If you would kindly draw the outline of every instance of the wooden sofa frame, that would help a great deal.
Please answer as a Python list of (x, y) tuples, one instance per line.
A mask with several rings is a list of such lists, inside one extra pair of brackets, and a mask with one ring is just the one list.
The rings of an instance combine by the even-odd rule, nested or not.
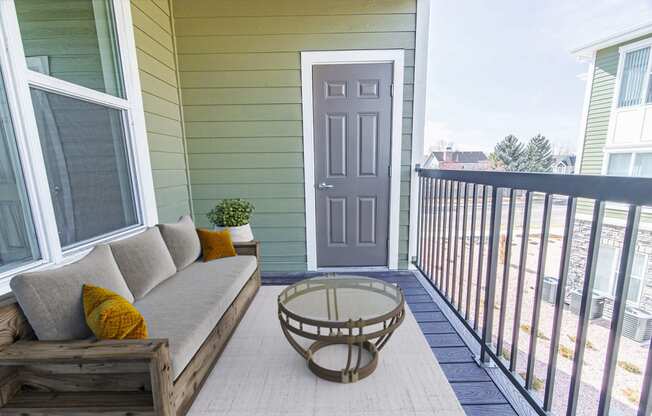
[[(104, 341), (70, 341), (62, 342), (36, 341), (30, 326), (13, 296), (8, 295), (0, 299), (0, 415), (137, 415), (178, 416), (186, 414), (208, 375), (260, 287), (260, 266), (255, 271), (190, 362), (176, 380), (172, 380), (170, 357), (167, 339)], [(238, 255), (255, 255), (260, 265), (260, 242), (255, 241), (247, 243), (235, 243)]]

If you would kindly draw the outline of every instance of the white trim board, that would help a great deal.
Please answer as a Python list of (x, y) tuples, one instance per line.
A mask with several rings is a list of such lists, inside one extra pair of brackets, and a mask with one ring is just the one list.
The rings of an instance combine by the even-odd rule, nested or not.
[(321, 51), (301, 52), (302, 105), (303, 125), (304, 173), (306, 224), (307, 269), (311, 271), (317, 270), (316, 229), (315, 199), (313, 101), (312, 93), (313, 87), (312, 69), (314, 65), (367, 63), (393, 63), (393, 74), (394, 94), (392, 102), (392, 124), (390, 157), (391, 163), (390, 194), (389, 234), (388, 249), (388, 269), (398, 269), (399, 233), (400, 190), (400, 178), (403, 102), (404, 58), (404, 50), (353, 50), (351, 51)]
[(416, 165), (423, 162), (424, 156), (424, 150), (425, 130), (427, 114), (427, 98), (429, 94), (428, 71), (429, 57), (429, 38), (432, 16), (434, 8), (432, 0), (417, 0), (416, 40), (415, 53), (415, 70), (412, 137), (410, 177), (409, 220), (408, 269), (415, 269), (411, 259), (417, 255), (417, 233), (419, 194), (419, 180)]

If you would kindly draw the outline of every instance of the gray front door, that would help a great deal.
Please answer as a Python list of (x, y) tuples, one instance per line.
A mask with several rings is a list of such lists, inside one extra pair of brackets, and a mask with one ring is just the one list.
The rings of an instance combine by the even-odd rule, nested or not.
[(392, 74), (392, 64), (353, 64), (321, 65), (313, 67), (313, 86), (316, 207), (317, 267), (368, 266), (387, 265), (388, 252), (391, 128), (392, 99), (391, 94)]

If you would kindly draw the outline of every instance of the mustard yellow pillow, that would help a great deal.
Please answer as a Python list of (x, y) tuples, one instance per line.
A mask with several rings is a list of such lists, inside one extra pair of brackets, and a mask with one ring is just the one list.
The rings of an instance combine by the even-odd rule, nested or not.
[(84, 285), (82, 290), (84, 312), (87, 325), (95, 335), (97, 339), (102, 340), (110, 339), (114, 340), (125, 339), (146, 339), (148, 335), (146, 321), (139, 311), (123, 297), (107, 289), (90, 285)]
[(232, 242), (229, 230), (217, 231), (202, 229), (197, 230), (202, 249), (202, 256), (204, 262), (221, 258), (235, 256), (236, 252)]

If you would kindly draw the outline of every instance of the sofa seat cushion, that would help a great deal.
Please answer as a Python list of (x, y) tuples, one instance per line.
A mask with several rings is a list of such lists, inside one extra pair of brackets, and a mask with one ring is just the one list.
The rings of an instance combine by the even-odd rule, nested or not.
[(173, 374), (175, 380), (182, 372), (256, 269), (257, 265), (255, 256), (237, 256), (206, 262), (195, 262), (172, 277), (166, 280), (141, 299), (136, 301), (134, 305), (141, 313), (147, 322), (150, 339), (165, 338), (169, 340)]
[(87, 255), (78, 261), (58, 268), (18, 275), (11, 280), (10, 286), (35, 333), (39, 340), (52, 341), (83, 339), (93, 335), (86, 325), (82, 301), (82, 288), (85, 283), (110, 289), (132, 303), (134, 299), (112, 255), (109, 247), (105, 245), (98, 245)]
[(119, 268), (135, 299), (140, 299), (156, 286), (176, 273), (177, 270), (171, 255), (164, 241), (158, 228), (153, 227), (139, 234), (125, 239), (112, 242), (110, 246)]

